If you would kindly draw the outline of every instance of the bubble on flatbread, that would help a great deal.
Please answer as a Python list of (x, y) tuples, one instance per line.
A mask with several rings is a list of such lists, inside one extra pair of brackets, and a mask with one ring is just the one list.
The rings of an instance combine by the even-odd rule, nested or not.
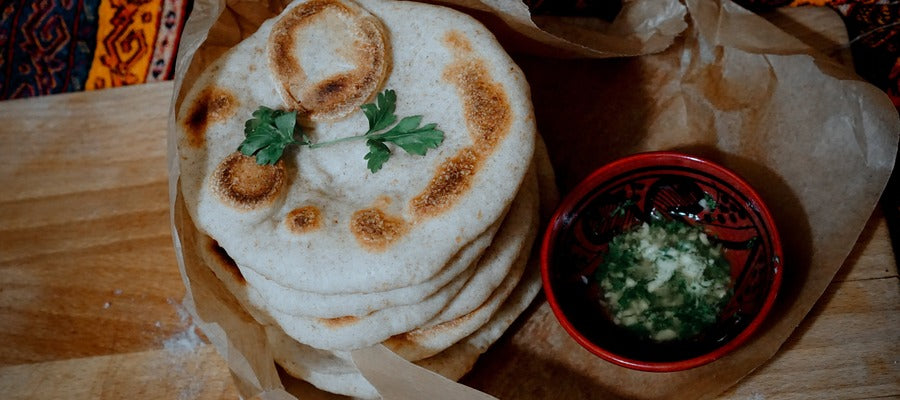
[(285, 177), (283, 162), (280, 161), (273, 165), (258, 165), (255, 157), (235, 152), (226, 157), (218, 166), (212, 178), (215, 192), (221, 200), (235, 208), (243, 210), (252, 210), (271, 203), (281, 192), (284, 185)]
[[(303, 116), (314, 121), (329, 121), (345, 117), (354, 111), (374, 94), (387, 76), (389, 60), (385, 38), (379, 21), (363, 9), (353, 4), (332, 0), (313, 0), (289, 10), (275, 24), (269, 37), (268, 60), (279, 86), (282, 96), (290, 107), (300, 110)], [(342, 71), (319, 71), (317, 65), (343, 65)], [(320, 47), (326, 47), (331, 50), (321, 51)], [(302, 42), (296, 38), (308, 38)]]

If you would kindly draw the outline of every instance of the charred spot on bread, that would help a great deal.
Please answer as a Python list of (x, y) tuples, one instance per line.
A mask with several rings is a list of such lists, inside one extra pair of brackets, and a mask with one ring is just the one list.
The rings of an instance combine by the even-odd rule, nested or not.
[(446, 35), (445, 41), (454, 53), (454, 61), (444, 71), (443, 78), (456, 87), (457, 91), (461, 98), (467, 127), (477, 149), (486, 156), (492, 152), (496, 146), (508, 133), (512, 125), (512, 109), (503, 87), (492, 79), (485, 60), (479, 58), (474, 55), (468, 40), (457, 31), (452, 31)]
[(444, 41), (448, 48), (452, 50), (456, 54), (464, 53), (468, 53), (472, 52), (472, 48), (470, 43), (463, 33), (455, 30), (451, 30), (444, 36)]
[(322, 102), (327, 102), (330, 98), (340, 94), (348, 85), (349, 76), (344, 75), (342, 76), (338, 76), (321, 83), (316, 89), (316, 99)]
[(395, 352), (399, 352), (408, 347), (412, 347), (412, 342), (414, 342), (416, 335), (415, 331), (409, 331), (392, 336), (386, 340), (382, 344), (390, 349)]
[(226, 203), (238, 209), (245, 210), (251, 210), (270, 203), (279, 195), (284, 184), (285, 176), (283, 160), (273, 165), (259, 165), (254, 157), (235, 152), (231, 154), (220, 163), (213, 176), (214, 192)]
[(316, 206), (304, 206), (295, 209), (289, 212), (285, 220), (288, 228), (288, 230), (296, 234), (306, 233), (317, 229), (321, 227), (321, 212)]
[(422, 327), (414, 329), (410, 331), (394, 335), (381, 343), (396, 353), (402, 356), (406, 353), (412, 352), (414, 354), (421, 351), (421, 346), (428, 343), (429, 339), (440, 335), (444, 332), (450, 332), (472, 319), (483, 309), (484, 305), (482, 305), (473, 310), (456, 318), (428, 327)]
[(185, 129), (187, 142), (191, 147), (199, 148), (203, 146), (205, 142), (205, 134), (210, 124), (227, 119), (235, 113), (238, 105), (238, 100), (231, 92), (223, 88), (211, 86), (204, 88), (192, 102), (183, 121)]
[[(268, 61), (279, 84), (279, 91), (290, 107), (301, 111), (302, 117), (314, 121), (326, 121), (344, 118), (375, 94), (387, 75), (389, 61), (386, 41), (379, 21), (363, 9), (355, 5), (335, 0), (314, 0), (295, 7), (287, 12), (275, 23), (269, 37)], [(315, 71), (305, 71), (299, 47), (316, 43), (297, 42), (297, 38), (304, 36), (298, 31), (315, 29), (316, 24), (327, 26), (335, 33), (328, 36), (341, 51), (325, 52), (337, 57), (342, 57), (341, 61), (353, 66), (350, 70), (333, 73), (327, 76), (315, 76)], [(319, 43), (324, 46), (330, 43)]]
[(364, 248), (371, 251), (384, 251), (405, 234), (408, 228), (407, 224), (402, 218), (389, 215), (377, 208), (367, 208), (355, 212), (351, 217), (350, 230), (360, 245)]
[(480, 165), (481, 160), (479, 154), (470, 147), (467, 147), (458, 152), (455, 156), (445, 161), (440, 165), (431, 181), (423, 192), (411, 200), (411, 208), (416, 216), (433, 216), (449, 209), (459, 197), (463, 195), (471, 188), (472, 180)]
[(498, 144), (508, 134), (512, 124), (512, 110), (503, 87), (492, 79), (484, 60), (477, 58), (474, 54), (470, 43), (460, 32), (452, 31), (445, 36), (445, 42), (454, 54), (454, 62), (447, 67), (443, 74), (444, 79), (456, 87), (462, 101), (464, 116), (473, 145), (462, 149), (455, 155), (441, 164), (425, 189), (411, 200), (410, 204), (413, 214), (419, 217), (433, 216), (448, 210), (471, 188), (474, 177), (487, 157), (493, 152)]
[(341, 316), (343, 317), (329, 318), (319, 318), (322, 324), (330, 328), (335, 329), (339, 328), (356, 323), (360, 318), (353, 316)]
[(474, 318), (486, 305), (482, 304), (473, 310), (456, 318), (428, 327), (418, 328), (410, 331), (395, 335), (386, 340), (384, 344), (391, 348), (403, 347), (422, 340), (434, 335), (437, 332), (451, 330)]
[(468, 128), (477, 149), (482, 153), (489, 154), (504, 137), (510, 129), (512, 122), (511, 108), (502, 87), (491, 80), (487, 68), (482, 60), (470, 60), (450, 67), (445, 76), (456, 85), (462, 98)]

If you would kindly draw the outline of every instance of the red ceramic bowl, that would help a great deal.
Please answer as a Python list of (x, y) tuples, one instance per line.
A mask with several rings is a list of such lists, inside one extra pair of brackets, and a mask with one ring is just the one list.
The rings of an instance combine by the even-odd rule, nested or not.
[[(742, 179), (730, 170), (703, 159), (674, 152), (652, 152), (626, 157), (598, 169), (582, 182), (564, 199), (545, 232), (541, 249), (541, 262), (543, 285), (550, 305), (559, 322), (578, 343), (597, 356), (621, 366), (644, 371), (667, 372), (689, 369), (714, 361), (735, 349), (748, 339), (760, 325), (774, 302), (782, 277), (782, 251), (779, 236), (771, 216), (758, 194)], [(643, 340), (613, 324), (600, 304), (601, 289), (593, 276), (612, 238), (633, 226), (649, 221), (653, 209), (668, 219), (677, 220), (703, 228), (709, 237), (722, 245), (723, 252), (731, 267), (732, 296), (715, 324), (693, 338), (661, 343)]]

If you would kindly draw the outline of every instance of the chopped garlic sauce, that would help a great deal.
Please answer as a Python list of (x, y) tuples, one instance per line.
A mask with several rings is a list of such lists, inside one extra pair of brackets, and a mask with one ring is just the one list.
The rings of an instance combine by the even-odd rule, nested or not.
[(602, 302), (610, 312), (614, 323), (634, 331), (647, 338), (656, 341), (665, 341), (693, 336), (715, 322), (719, 313), (730, 297), (730, 267), (723, 255), (720, 245), (713, 244), (708, 236), (699, 228), (675, 221), (660, 221), (643, 224), (614, 238), (610, 244), (608, 253), (597, 271), (597, 277), (603, 292)]

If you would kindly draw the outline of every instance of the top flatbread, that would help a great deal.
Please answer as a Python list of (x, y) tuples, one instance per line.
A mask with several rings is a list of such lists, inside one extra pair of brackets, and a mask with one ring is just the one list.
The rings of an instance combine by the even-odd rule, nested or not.
[[(182, 187), (188, 209), (200, 229), (214, 238), (237, 262), (286, 287), (323, 294), (379, 292), (419, 284), (432, 278), (461, 249), (497, 221), (515, 196), (532, 156), (535, 130), (528, 88), (521, 72), (486, 29), (470, 17), (446, 8), (413, 3), (372, 0), (316, 0), (296, 2), (210, 66), (190, 89), (177, 114)], [(300, 110), (307, 135), (316, 142), (365, 133), (369, 126), (358, 106), (385, 88), (397, 91), (397, 116), (423, 115), (423, 122), (434, 122), (446, 134), (443, 144), (423, 157), (408, 155), (397, 148), (379, 173), (368, 172), (362, 156), (368, 151), (362, 141), (313, 150), (303, 148), (288, 151), (279, 164), (263, 167), (234, 151), (242, 140), (244, 123), (258, 106)]]

